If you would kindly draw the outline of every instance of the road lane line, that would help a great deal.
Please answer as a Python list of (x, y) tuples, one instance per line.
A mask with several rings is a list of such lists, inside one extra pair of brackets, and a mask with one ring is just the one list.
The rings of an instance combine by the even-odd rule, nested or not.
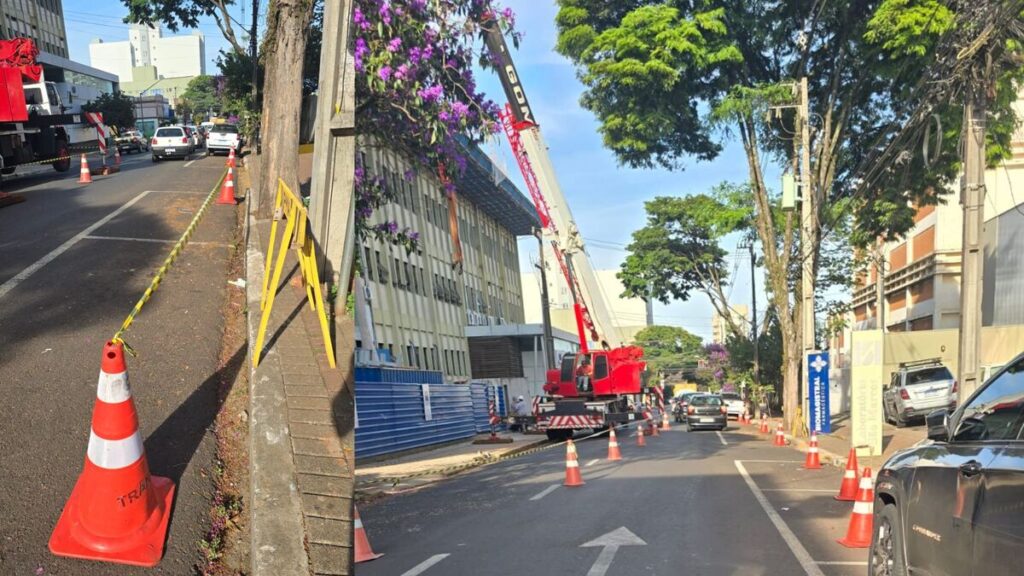
[(147, 195), (149, 191), (144, 191), (139, 194), (112, 212), (62, 244), (2, 284), (0, 284), (0, 299), (44, 266), (61, 255), (87, 236), (113, 219), (132, 206)]
[(198, 160), (196, 159), (194, 159), (187, 162), (182, 166), (184, 167), (188, 167), (190, 166)]
[(716, 431), (716, 434), (723, 445), (728, 445), (728, 443), (720, 431)]
[(417, 576), (421, 574), (450, 555), (447, 553), (434, 555), (423, 562), (402, 574), (402, 576)]
[(553, 484), (539, 493), (530, 498), (531, 501), (535, 501), (541, 499), (555, 490), (561, 485), (558, 484)]
[(825, 576), (792, 531), (771, 505), (767, 498), (761, 491), (745, 468), (742, 461), (735, 460), (734, 464), (756, 499), (786, 543), (808, 576)]
[[(89, 240), (129, 241), (130, 242), (156, 243), (167, 244), (175, 244), (179, 240), (125, 237), (89, 235), (82, 238)], [(221, 247), (229, 247), (230, 245), (226, 243), (203, 241), (190, 241), (188, 245), (194, 245), (198, 246), (207, 245)]]
[(743, 459), (739, 462), (754, 463), (775, 463), (798, 464), (803, 464), (804, 461), (777, 460), (770, 459)]
[(589, 467), (599, 462), (599, 459), (594, 459), (587, 463), (586, 466)]
[(867, 566), (869, 562), (859, 561), (819, 561), (815, 563), (819, 565), (850, 566)]

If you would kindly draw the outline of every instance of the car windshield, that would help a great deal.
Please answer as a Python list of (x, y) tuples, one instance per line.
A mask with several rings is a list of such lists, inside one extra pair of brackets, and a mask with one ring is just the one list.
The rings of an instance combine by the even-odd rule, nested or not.
[(228, 133), (237, 134), (238, 130), (237, 126), (233, 125), (216, 125), (211, 128), (211, 133)]
[(182, 137), (183, 133), (182, 129), (178, 128), (161, 128), (157, 130), (157, 131), (155, 136), (159, 138), (164, 137)]
[(907, 373), (906, 380), (907, 385), (911, 385), (939, 381), (952, 380), (953, 377), (948, 369), (940, 366), (941, 367), (930, 368)]
[(732, 393), (723, 393), (722, 395), (721, 393), (721, 398), (725, 400), (741, 400), (741, 398), (738, 394)]
[(694, 396), (689, 399), (689, 404), (696, 406), (722, 406), (722, 399), (717, 396)]

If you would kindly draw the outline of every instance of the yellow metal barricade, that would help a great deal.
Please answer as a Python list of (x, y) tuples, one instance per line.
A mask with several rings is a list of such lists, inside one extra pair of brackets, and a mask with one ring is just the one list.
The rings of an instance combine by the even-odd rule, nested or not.
[[(264, 340), (271, 312), (288, 250), (294, 245), (309, 306), (317, 313), (329, 363), (332, 368), (336, 367), (334, 354), (316, 263), (313, 238), (307, 234), (307, 211), (301, 200), (279, 178), (275, 201), (275, 208), (268, 249), (266, 255), (266, 267), (264, 272), (261, 302), (262, 313), (257, 338), (253, 363), (257, 366), (262, 355)], [(285, 219), (285, 228), (280, 240), (276, 259), (274, 255), (279, 222)]]

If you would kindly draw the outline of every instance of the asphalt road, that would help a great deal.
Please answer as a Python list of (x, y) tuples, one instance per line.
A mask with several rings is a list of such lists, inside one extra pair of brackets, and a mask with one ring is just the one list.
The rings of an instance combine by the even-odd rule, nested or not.
[(679, 427), (648, 440), (647, 447), (635, 447), (635, 437), (619, 434), (624, 460), (608, 463), (606, 438), (577, 442), (585, 487), (564, 488), (564, 450), (560, 448), (496, 464), (419, 491), (389, 498), (359, 509), (373, 549), (384, 557), (357, 566), (359, 576), (467, 576), (511, 574), (610, 575), (706, 575), (765, 576), (814, 575), (841, 576), (866, 574), (867, 550), (848, 550), (834, 541), (845, 534), (852, 504), (832, 500), (842, 475), (838, 469), (802, 470), (803, 456), (793, 449), (773, 447), (763, 437), (735, 431), (686, 433)]
[(236, 208), (213, 205), (187, 247), (125, 337), (140, 355), (128, 360), (128, 370), (151, 471), (178, 483), (166, 555), (159, 568), (146, 570), (52, 556), (46, 547), (50, 534), (83, 466), (102, 347), (119, 327), (223, 171), (224, 158), (198, 158), (193, 162), (151, 162), (148, 154), (125, 156), (121, 173), (78, 185), (76, 172), (25, 177), (5, 183), (5, 191), (23, 193), (28, 201), (0, 209), (0, 391), (4, 398), (0, 424), (0, 574), (65, 574), (70, 575), (191, 574), (199, 556), (197, 546), (207, 526), (215, 443), (209, 428), (215, 417), (223, 299), (228, 289), (226, 272)]

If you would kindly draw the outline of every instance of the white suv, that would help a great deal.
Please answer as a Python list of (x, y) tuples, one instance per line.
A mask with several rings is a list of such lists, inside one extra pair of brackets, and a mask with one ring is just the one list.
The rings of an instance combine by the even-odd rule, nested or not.
[(923, 417), (935, 410), (954, 406), (957, 398), (957, 384), (949, 369), (942, 364), (940, 358), (927, 360), (901, 363), (898, 371), (893, 374), (888, 384), (883, 387), (883, 413), (886, 420), (891, 421), (898, 427), (904, 427), (910, 419)]
[(210, 130), (206, 141), (208, 153), (211, 155), (221, 152), (228, 154), (233, 147), (238, 155), (240, 151), (243, 143), (238, 127), (232, 124), (219, 124), (213, 126)]

